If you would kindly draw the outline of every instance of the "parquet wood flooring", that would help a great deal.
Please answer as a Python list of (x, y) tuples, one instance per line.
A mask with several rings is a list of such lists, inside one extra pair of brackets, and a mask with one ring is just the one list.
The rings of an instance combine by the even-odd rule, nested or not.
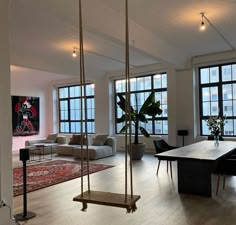
[[(227, 177), (226, 182), (226, 190), (220, 189), (218, 196), (215, 195), (216, 177), (212, 177), (213, 187), (213, 197), (211, 198), (182, 194), (178, 194), (177, 185), (176, 163), (173, 163), (173, 181), (166, 171), (166, 163), (162, 162), (160, 168), (158, 177), (156, 176), (157, 160), (152, 154), (146, 154), (141, 161), (134, 161), (133, 165), (134, 187), (134, 194), (141, 195), (141, 199), (137, 202), (137, 211), (133, 213), (127, 214), (125, 209), (90, 204), (86, 212), (81, 212), (82, 204), (72, 200), (76, 195), (80, 194), (80, 178), (66, 182), (33, 192), (28, 194), (28, 210), (35, 212), (38, 216), (24, 223), (28, 225), (39, 225), (43, 224), (54, 225), (236, 225), (236, 177)], [(124, 193), (124, 154), (118, 152), (116, 156), (93, 161), (97, 163), (102, 163), (114, 165), (115, 167), (90, 175), (92, 190), (101, 191)], [(22, 196), (14, 197), (14, 213), (22, 212)], [(53, 156), (56, 160), (63, 157)], [(17, 157), (14, 160), (16, 165)]]

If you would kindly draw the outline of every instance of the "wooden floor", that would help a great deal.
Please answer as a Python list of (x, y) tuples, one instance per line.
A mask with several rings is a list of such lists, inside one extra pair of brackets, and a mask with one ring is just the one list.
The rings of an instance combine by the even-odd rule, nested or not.
[[(145, 155), (141, 161), (134, 161), (133, 167), (134, 185), (134, 194), (141, 195), (141, 199), (137, 202), (137, 211), (134, 213), (127, 214), (125, 209), (105, 206), (95, 205), (89, 204), (86, 212), (81, 212), (82, 204), (71, 200), (80, 193), (80, 178), (39, 190), (28, 194), (28, 210), (35, 212), (38, 216), (26, 222), (21, 222), (21, 224), (34, 225), (131, 225), (236, 225), (236, 178), (232, 177), (227, 177), (226, 184), (226, 190), (220, 189), (218, 196), (215, 196), (216, 179), (213, 175), (213, 198), (208, 198), (183, 194), (178, 194), (177, 187), (177, 183), (176, 164), (173, 164), (173, 182), (166, 171), (166, 162), (162, 162), (160, 168), (158, 178), (156, 175), (157, 159), (150, 155)], [(97, 191), (103, 191), (120, 193), (124, 193), (124, 154), (119, 152), (116, 156), (94, 161), (92, 162), (109, 164), (114, 165), (114, 167), (91, 175), (91, 189)], [(14, 197), (14, 213), (18, 213), (22, 212), (22, 196)], [(18, 164), (16, 155), (14, 165)], [(54, 156), (54, 160), (61, 158)]]

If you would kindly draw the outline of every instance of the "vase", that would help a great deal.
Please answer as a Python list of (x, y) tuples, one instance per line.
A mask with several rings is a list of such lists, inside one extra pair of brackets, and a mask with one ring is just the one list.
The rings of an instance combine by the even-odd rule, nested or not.
[(219, 146), (219, 136), (217, 135), (214, 136), (214, 142), (215, 140), (214, 144), (215, 142), (215, 146)]

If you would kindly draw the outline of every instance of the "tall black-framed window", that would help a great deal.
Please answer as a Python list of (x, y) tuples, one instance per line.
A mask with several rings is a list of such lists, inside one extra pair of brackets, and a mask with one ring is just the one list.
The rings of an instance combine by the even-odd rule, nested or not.
[(201, 135), (209, 135), (210, 133), (206, 124), (205, 120), (212, 116), (227, 116), (227, 122), (224, 127), (223, 136), (236, 136), (236, 63), (232, 63), (228, 64), (222, 64), (213, 66), (203, 67), (199, 68), (199, 83), (200, 91), (199, 89), (200, 99), (200, 125)]
[[(154, 74), (142, 76), (138, 76), (130, 79), (130, 92), (131, 104), (133, 108), (139, 110), (146, 99), (153, 90), (155, 93), (155, 99), (160, 101), (161, 105), (161, 109), (163, 110), (162, 114), (155, 117), (148, 117), (148, 123), (141, 124), (151, 135), (161, 134), (165, 135), (168, 134), (168, 117), (167, 94), (167, 73), (160, 73), (158, 74)], [(115, 118), (119, 118), (122, 114), (122, 111), (117, 104), (118, 98), (117, 93), (125, 94), (125, 79), (114, 80), (115, 92), (115, 104), (116, 108), (115, 113)], [(125, 125), (121, 123), (115, 123), (116, 133), (119, 133), (120, 129)], [(136, 107), (136, 97), (138, 105)]]
[[(85, 110), (82, 111), (81, 106), (81, 100), (83, 99), (80, 94), (81, 86), (79, 85), (75, 85), (71, 86), (58, 87), (59, 104), (59, 133), (81, 133), (81, 125), (85, 120)], [(86, 91), (87, 113), (87, 125), (88, 133), (95, 133), (95, 107), (94, 88), (94, 84), (90, 83), (85, 85)], [(83, 123), (83, 130), (85, 133), (85, 123)], [(81, 119), (81, 111), (83, 115), (83, 119)]]

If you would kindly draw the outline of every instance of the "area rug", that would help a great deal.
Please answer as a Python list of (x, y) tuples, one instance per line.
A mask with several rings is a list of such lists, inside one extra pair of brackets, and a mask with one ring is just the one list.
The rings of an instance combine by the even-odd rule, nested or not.
[[(27, 192), (31, 192), (37, 190), (53, 185), (67, 181), (76, 178), (81, 177), (81, 165), (79, 161), (56, 160), (52, 161), (41, 163), (33, 165), (27, 165)], [(13, 193), (14, 197), (23, 194), (23, 174), (22, 167), (13, 169)], [(90, 163), (89, 169), (90, 174), (113, 167), (110, 165), (98, 164)], [(83, 169), (83, 175), (87, 175), (87, 170), (86, 163), (84, 163)]]

